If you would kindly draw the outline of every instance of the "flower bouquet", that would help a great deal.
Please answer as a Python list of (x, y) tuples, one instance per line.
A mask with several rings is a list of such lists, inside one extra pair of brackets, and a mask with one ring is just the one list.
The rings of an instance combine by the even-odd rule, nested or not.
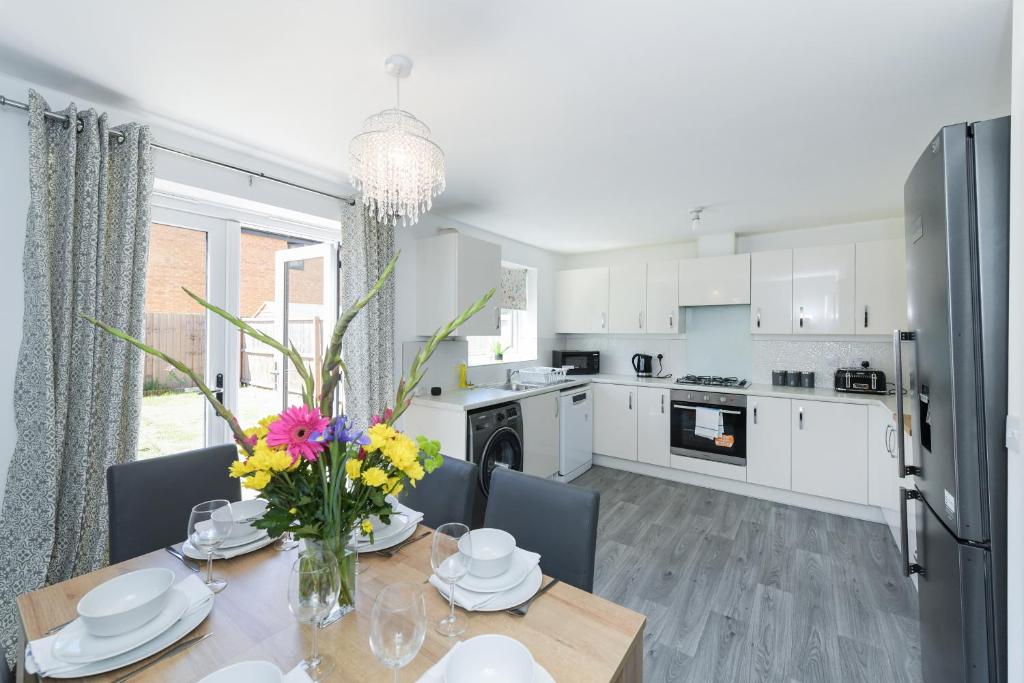
[(302, 380), (303, 402), (244, 430), (210, 388), (188, 366), (118, 329), (87, 317), (92, 324), (160, 359), (187, 375), (231, 428), (241, 456), (230, 468), (230, 476), (240, 478), (243, 486), (258, 491), (268, 503), (265, 515), (253, 525), (267, 530), (272, 537), (290, 531), (310, 545), (330, 550), (338, 560), (342, 582), (339, 604), (343, 611), (351, 611), (355, 600), (355, 552), (348, 542), (357, 527), (373, 541), (372, 516), (387, 524), (393, 511), (391, 500), (408, 484), (414, 486), (443, 462), (440, 443), (419, 435), (415, 440), (395, 428), (395, 422), (410, 404), (411, 398), (437, 345), (485, 305), (494, 293), (493, 289), (445, 326), (439, 328), (419, 352), (411, 365), (409, 377), (399, 381), (394, 406), (361, 430), (345, 417), (336, 393), (347, 371), (342, 358), (342, 342), (349, 324), (391, 277), (398, 258), (396, 253), (371, 289), (340, 316), (326, 350), (319, 378), (306, 366), (294, 346), (283, 344), (185, 289), (190, 298), (244, 332), (280, 352)]

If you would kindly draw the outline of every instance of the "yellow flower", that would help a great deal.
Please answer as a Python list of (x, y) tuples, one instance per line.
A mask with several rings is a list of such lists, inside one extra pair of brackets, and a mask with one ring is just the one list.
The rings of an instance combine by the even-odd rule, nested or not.
[(255, 490), (261, 490), (269, 483), (271, 476), (269, 472), (259, 471), (261, 472), (256, 472), (242, 480), (242, 484), (247, 488)]
[(395, 438), (391, 440), (384, 445), (383, 451), (386, 457), (398, 468), (404, 470), (412, 466), (412, 464), (418, 460), (419, 449), (415, 442), (407, 436), (403, 434), (396, 434)]
[(350, 458), (345, 465), (346, 473), (349, 479), (354, 481), (359, 478), (361, 466), (361, 462), (356, 458)]
[(381, 486), (387, 483), (388, 478), (384, 470), (378, 467), (371, 467), (362, 472), (362, 479), (367, 485), (375, 487)]
[(424, 469), (419, 461), (415, 461), (402, 471), (408, 476), (411, 481), (415, 482), (421, 480), (425, 475)]
[(365, 433), (370, 440), (370, 444), (364, 447), (367, 452), (374, 452), (382, 449), (387, 442), (395, 438), (398, 433), (394, 428), (384, 423), (371, 426)]
[(229, 476), (236, 478), (242, 477), (248, 474), (252, 471), (247, 461), (236, 460), (231, 463), (229, 470)]
[(298, 511), (296, 507), (293, 507), (288, 510), (289, 514), (293, 515), (297, 514)]
[(265, 417), (258, 421), (258, 426), (264, 430), (263, 435), (265, 436), (266, 432), (271, 424), (279, 419), (279, 414), (273, 414)]
[(400, 477), (395, 476), (389, 478), (387, 484), (388, 492), (396, 496), (401, 493), (404, 488), (403, 484), (400, 483)]
[(373, 525), (369, 519), (364, 519), (361, 523), (361, 528), (363, 533), (367, 535), (371, 533), (373, 529)]

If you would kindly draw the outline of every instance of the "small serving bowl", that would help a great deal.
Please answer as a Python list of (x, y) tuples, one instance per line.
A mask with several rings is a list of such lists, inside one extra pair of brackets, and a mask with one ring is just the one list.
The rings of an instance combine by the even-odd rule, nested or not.
[(85, 630), (91, 635), (104, 637), (120, 635), (138, 627), (155, 617), (164, 607), (168, 598), (168, 593), (175, 581), (175, 572), (164, 568), (150, 568), (124, 574), (107, 581), (88, 592), (78, 603), (77, 610)]
[(460, 538), (459, 547), (461, 553), (471, 558), (469, 571), (472, 575), (483, 578), (492, 578), (509, 571), (516, 546), (515, 538), (510, 534), (500, 529), (488, 528), (483, 528), (470, 531), (471, 543), (471, 549), (467, 551), (466, 537)]
[(233, 524), (230, 534), (226, 540), (230, 541), (240, 539), (253, 534), (258, 530), (251, 524), (263, 516), (268, 505), (267, 500), (257, 498), (231, 503), (231, 512)]
[(446, 683), (532, 683), (534, 676), (534, 660), (529, 650), (517, 640), (502, 635), (488, 634), (471, 638), (452, 649), (447, 659), (445, 677)]
[(283, 675), (279, 668), (270, 662), (253, 660), (241, 662), (224, 668), (210, 674), (199, 681), (199, 683), (281, 683)]

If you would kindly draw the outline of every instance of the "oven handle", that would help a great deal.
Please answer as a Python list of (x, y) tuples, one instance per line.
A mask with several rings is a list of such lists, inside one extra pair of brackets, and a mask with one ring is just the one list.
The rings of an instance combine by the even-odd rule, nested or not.
[[(692, 410), (696, 411), (697, 407), (684, 404), (683, 403), (673, 402), (672, 405), (673, 408), (680, 409)], [(716, 409), (725, 414), (741, 415), (743, 411), (724, 409)]]

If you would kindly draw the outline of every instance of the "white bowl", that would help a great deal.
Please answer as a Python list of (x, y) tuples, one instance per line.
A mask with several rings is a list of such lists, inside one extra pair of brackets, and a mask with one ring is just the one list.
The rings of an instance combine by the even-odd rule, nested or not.
[(77, 610), (86, 631), (93, 636), (116, 636), (136, 628), (153, 618), (162, 610), (168, 599), (168, 592), (175, 582), (175, 572), (164, 568), (150, 568), (127, 573), (114, 578), (89, 591), (78, 603)]
[(460, 551), (471, 558), (469, 573), (482, 578), (492, 578), (509, 571), (516, 546), (515, 538), (510, 534), (499, 529), (489, 528), (483, 528), (470, 531), (471, 542), (472, 548), (467, 552), (466, 536), (460, 537), (459, 546)]
[(257, 530), (252, 523), (263, 516), (268, 505), (267, 500), (258, 498), (231, 503), (231, 513), (233, 520), (233, 524), (230, 534), (226, 540), (230, 541), (253, 535)]
[(201, 679), (198, 683), (281, 683), (283, 675), (279, 668), (270, 662), (256, 660), (241, 662), (221, 669)]
[(518, 641), (503, 635), (489, 634), (471, 638), (452, 649), (447, 658), (445, 683), (532, 683), (534, 672), (534, 660), (528, 649)]

